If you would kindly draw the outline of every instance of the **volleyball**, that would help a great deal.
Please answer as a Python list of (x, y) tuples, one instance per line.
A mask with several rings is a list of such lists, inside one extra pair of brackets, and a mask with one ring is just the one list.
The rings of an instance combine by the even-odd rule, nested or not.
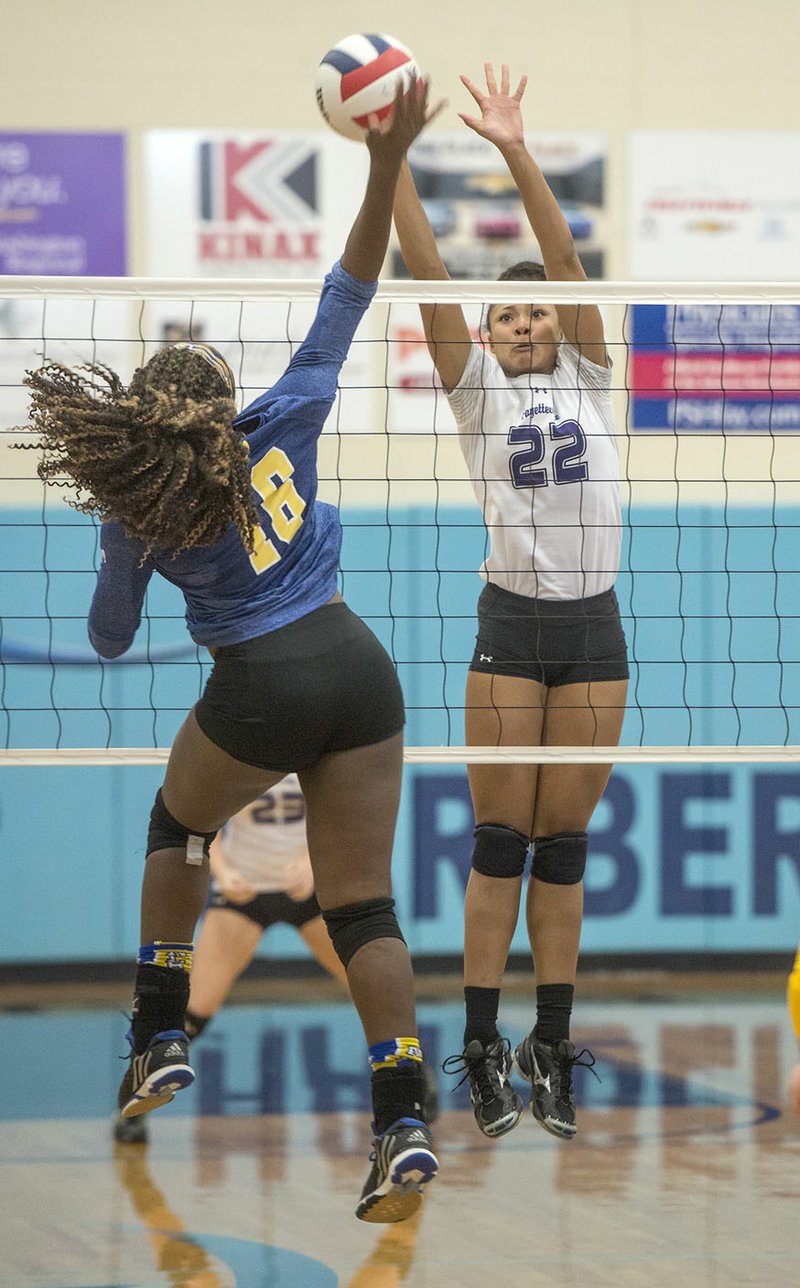
[(382, 120), (390, 115), (399, 82), (409, 85), (421, 75), (411, 50), (391, 36), (375, 34), (356, 34), (344, 38), (326, 53), (318, 68), (316, 82), (316, 98), (321, 113), (330, 126), (341, 135), (354, 140), (362, 140), (366, 131), (368, 115), (375, 114)]

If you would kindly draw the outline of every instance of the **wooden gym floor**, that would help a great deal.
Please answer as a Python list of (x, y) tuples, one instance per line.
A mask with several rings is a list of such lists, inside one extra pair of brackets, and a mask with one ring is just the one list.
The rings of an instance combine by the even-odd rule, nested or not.
[[(800, 1284), (800, 1120), (785, 1111), (784, 1080), (798, 1054), (784, 1005), (785, 977), (672, 976), (663, 974), (582, 979), (572, 1036), (594, 1053), (599, 1080), (578, 1069), (579, 1134), (570, 1144), (550, 1138), (527, 1113), (515, 1132), (492, 1144), (475, 1127), (465, 1088), (440, 1075), (442, 1111), (435, 1128), (441, 1170), (416, 1219), (384, 1228), (357, 1222), (352, 1211), (368, 1171), (369, 1111), (362, 1038), (353, 1011), (332, 983), (246, 982), (194, 1049), (197, 1083), (148, 1119), (149, 1144), (114, 1146), (110, 1115), (123, 1065), (127, 989), (24, 986), (0, 988), (0, 1285), (4, 1288), (351, 1288), (480, 1288), (508, 1283), (596, 1288), (724, 1288), (737, 1284), (774, 1288)], [(438, 1063), (461, 1047), (462, 1011), (457, 981), (424, 976), (420, 981), (420, 1029), (427, 1052)], [(506, 1033), (515, 1041), (532, 1023), (523, 981), (511, 979), (500, 1014)]]

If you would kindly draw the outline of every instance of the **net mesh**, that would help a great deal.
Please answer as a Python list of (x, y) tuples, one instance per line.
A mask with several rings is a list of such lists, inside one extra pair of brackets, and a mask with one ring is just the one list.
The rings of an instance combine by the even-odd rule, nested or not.
[[(339, 505), (344, 531), (341, 588), (349, 604), (376, 631), (395, 661), (408, 705), (407, 759), (795, 759), (800, 741), (800, 478), (800, 288), (784, 284), (548, 284), (536, 289), (544, 300), (601, 303), (610, 347), (622, 482), (623, 548), (617, 587), (632, 665), (621, 748), (464, 748), (464, 682), (475, 636), (475, 609), (487, 539), (443, 391), (436, 385), (415, 302), (459, 299), (478, 334), (482, 304), (529, 295), (529, 283), (444, 283), (385, 283), (357, 335), (320, 446), (320, 496)], [(179, 724), (202, 690), (211, 660), (187, 638), (180, 595), (159, 578), (151, 583), (136, 644), (125, 657), (109, 664), (96, 657), (86, 638), (86, 618), (98, 562), (98, 526), (66, 505), (66, 489), (45, 489), (35, 474), (36, 453), (9, 450), (27, 413), (23, 372), (47, 360), (108, 363), (125, 379), (163, 343), (187, 337), (217, 344), (236, 373), (241, 406), (274, 382), (307, 332), (321, 284), (6, 278), (0, 285), (0, 743), (5, 760), (89, 758), (95, 749), (130, 759), (162, 760)]]

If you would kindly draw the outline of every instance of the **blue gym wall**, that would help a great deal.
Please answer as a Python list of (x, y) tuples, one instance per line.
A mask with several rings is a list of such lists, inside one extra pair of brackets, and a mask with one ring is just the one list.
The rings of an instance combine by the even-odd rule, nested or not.
[[(798, 508), (717, 510), (711, 506), (630, 511), (618, 589), (633, 665), (623, 741), (628, 744), (800, 743), (800, 575), (797, 571)], [(800, 909), (800, 766), (619, 765), (593, 821), (583, 946), (585, 952), (788, 951), (796, 946)], [(202, 652), (188, 646), (179, 596), (162, 580), (152, 582), (145, 620), (128, 660), (100, 665), (89, 649), (84, 628), (97, 558), (97, 529), (54, 498), (41, 510), (3, 510), (0, 552), (0, 747), (167, 746), (209, 671)], [(8, 767), (0, 776), (0, 833), (7, 892), (0, 913), (0, 963), (129, 958), (137, 945), (138, 904), (147, 816), (163, 771), (159, 767)], [(343, 590), (351, 606), (367, 619), (397, 660), (408, 706), (408, 745), (463, 744), (462, 691), (472, 640), (485, 533), (473, 509), (412, 510), (344, 513)], [(395, 858), (396, 893), (409, 945), (415, 953), (452, 955), (461, 951), (463, 894), (471, 845), (471, 818), (464, 766), (407, 766)], [(305, 954), (296, 933), (278, 929), (266, 937), (262, 951), (286, 957)], [(524, 930), (512, 949), (526, 951)]]

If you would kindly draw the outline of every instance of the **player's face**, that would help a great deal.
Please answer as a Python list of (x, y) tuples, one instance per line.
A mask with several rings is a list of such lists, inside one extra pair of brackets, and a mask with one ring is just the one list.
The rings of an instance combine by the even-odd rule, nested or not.
[(489, 313), (488, 324), (490, 347), (506, 375), (513, 376), (534, 372), (551, 373), (555, 366), (561, 334), (557, 311), (554, 306), (519, 303), (511, 305), (493, 305)]

